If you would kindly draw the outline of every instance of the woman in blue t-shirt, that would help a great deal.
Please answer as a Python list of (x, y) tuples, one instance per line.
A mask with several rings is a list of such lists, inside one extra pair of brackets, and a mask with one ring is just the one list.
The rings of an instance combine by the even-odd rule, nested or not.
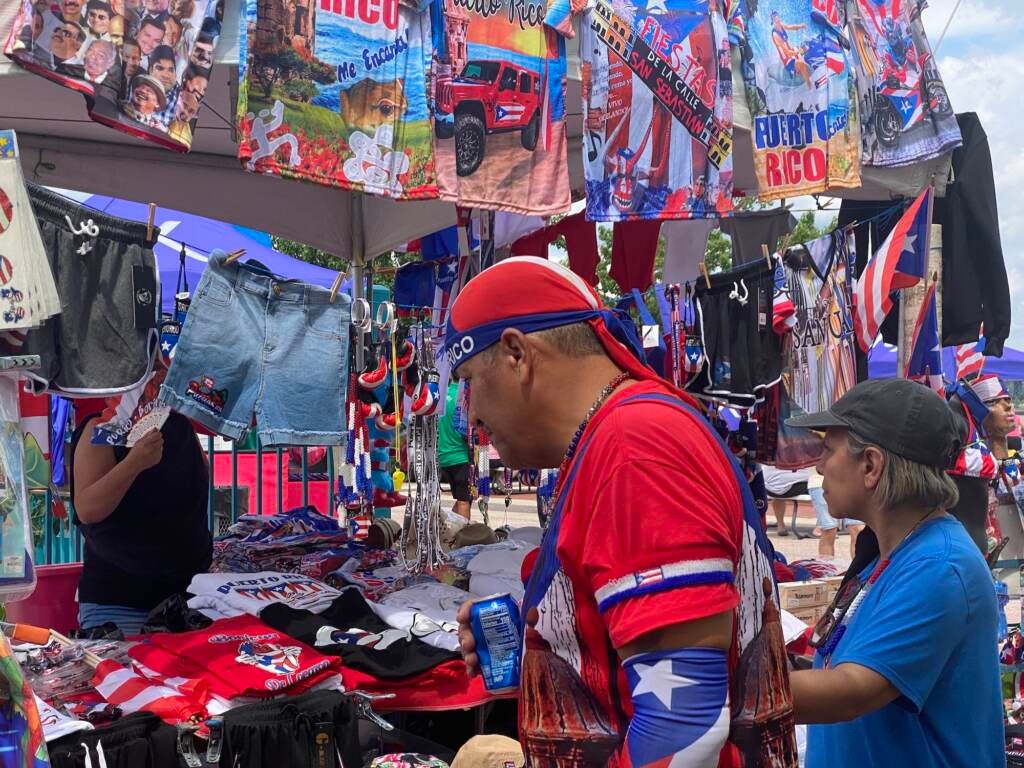
[(1001, 697), (997, 653), (997, 609), (992, 577), (978, 549), (960, 523), (945, 511), (957, 502), (957, 490), (947, 474), (963, 437), (959, 423), (943, 399), (922, 385), (902, 379), (880, 379), (859, 383), (826, 412), (791, 418), (787, 425), (825, 431), (825, 450), (817, 468), (824, 478), (823, 489), (833, 516), (861, 518), (868, 526), (858, 543), (856, 557), (833, 605), (815, 628), (814, 670), (794, 672), (791, 678), (796, 722), (809, 723), (806, 768), (841, 766), (1005, 766)]

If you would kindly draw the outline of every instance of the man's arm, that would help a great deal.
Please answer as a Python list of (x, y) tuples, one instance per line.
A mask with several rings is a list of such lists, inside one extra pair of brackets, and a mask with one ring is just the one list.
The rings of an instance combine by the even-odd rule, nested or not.
[(791, 674), (790, 679), (796, 722), (821, 724), (850, 721), (881, 708), (898, 698), (900, 693), (887, 678), (869, 668), (853, 663), (843, 663), (832, 669), (795, 671)]
[(633, 705), (633, 714), (626, 735), (625, 748), (629, 754), (631, 764), (637, 768), (664, 764), (666, 758), (679, 765), (715, 768), (730, 731), (728, 648), (732, 643), (733, 611), (727, 611), (654, 630), (619, 648)]

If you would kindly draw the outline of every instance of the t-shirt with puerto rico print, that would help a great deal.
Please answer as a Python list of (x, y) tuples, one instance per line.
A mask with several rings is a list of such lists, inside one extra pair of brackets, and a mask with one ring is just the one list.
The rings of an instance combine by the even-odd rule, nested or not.
[[(744, 534), (740, 496), (733, 472), (713, 436), (697, 423), (699, 417), (653, 401), (613, 407), (617, 401), (642, 393), (668, 394), (664, 386), (653, 382), (634, 385), (615, 395), (593, 418), (587, 432), (593, 435), (566, 497), (557, 545), (558, 571), (534, 614), (528, 611), (520, 701), (520, 738), (531, 767), (554, 765), (551, 755), (575, 748), (585, 759), (577, 765), (622, 768), (630, 765), (628, 754), (622, 748), (632, 711), (630, 691), (616, 648), (663, 627), (735, 609), (740, 599), (732, 578), (741, 557)], [(733, 766), (734, 752), (726, 747), (720, 766)], [(649, 590), (636, 585), (661, 581), (664, 588)], [(706, 576), (694, 585), (694, 573)]]
[(719, 217), (732, 211), (733, 171), (732, 72), (727, 28), (719, 3), (703, 0), (552, 0), (545, 22), (564, 35), (573, 36), (572, 18), (582, 12), (580, 49), (583, 102), (583, 164), (586, 176), (587, 219), (601, 221)]
[(434, 43), (433, 82), (434, 149), (441, 197), (464, 207), (545, 216), (568, 212), (571, 202), (567, 157), (568, 135), (566, 117), (566, 60), (564, 39), (544, 26), (547, 0), (433, 0), (431, 18)]
[(396, 0), (299, 0), (295, 3), (247, 1), (240, 37), (240, 90), (237, 115), (241, 133), (238, 156), (246, 170), (398, 199), (438, 198), (427, 88), (431, 51), (431, 21), (424, 4), (413, 8)]

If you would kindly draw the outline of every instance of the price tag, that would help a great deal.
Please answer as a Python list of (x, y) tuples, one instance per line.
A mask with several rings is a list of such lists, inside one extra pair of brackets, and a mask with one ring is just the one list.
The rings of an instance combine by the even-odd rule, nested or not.
[(657, 325), (644, 325), (642, 328), (642, 336), (643, 346), (645, 349), (656, 348), (660, 346), (660, 327)]

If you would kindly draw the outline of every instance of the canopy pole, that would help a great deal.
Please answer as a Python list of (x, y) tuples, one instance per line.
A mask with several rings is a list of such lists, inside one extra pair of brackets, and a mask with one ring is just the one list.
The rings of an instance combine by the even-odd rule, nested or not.
[[(361, 298), (366, 298), (364, 285), (365, 259), (365, 239), (363, 215), (363, 197), (361, 193), (351, 193), (351, 262), (352, 294), (353, 302)], [(355, 364), (357, 373), (362, 372), (365, 366), (364, 332), (357, 328), (355, 332)]]

